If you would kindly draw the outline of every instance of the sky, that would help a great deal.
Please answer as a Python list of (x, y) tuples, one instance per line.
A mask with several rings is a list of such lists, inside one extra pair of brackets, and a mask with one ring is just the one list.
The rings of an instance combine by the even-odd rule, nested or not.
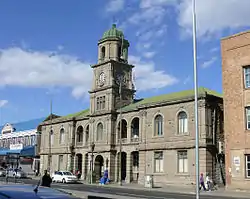
[[(92, 79), (92, 70), (90, 65), (97, 63), (97, 43), (105, 31), (112, 27), (112, 23), (116, 23), (118, 29), (122, 30), (130, 43), (129, 54), (129, 63), (135, 65), (134, 72), (135, 82), (137, 91), (136, 98), (143, 98), (188, 89), (193, 89), (193, 58), (192, 35), (192, 5), (190, 0), (93, 0), (89, 1), (77, 0), (47, 0), (39, 1), (27, 0), (23, 1), (1, 0), (0, 6), (0, 123), (25, 121), (46, 116), (50, 114), (50, 98), (53, 102), (53, 113), (60, 115), (65, 115), (88, 108), (89, 104), (89, 92)], [(220, 38), (250, 29), (250, 0), (196, 0), (197, 28), (198, 85), (203, 86), (222, 93), (222, 84), (220, 46)]]

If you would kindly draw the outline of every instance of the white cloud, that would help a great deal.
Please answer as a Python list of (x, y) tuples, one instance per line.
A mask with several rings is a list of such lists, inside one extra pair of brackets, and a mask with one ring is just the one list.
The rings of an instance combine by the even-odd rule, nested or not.
[(8, 100), (0, 100), (0, 108), (6, 106), (8, 104)]
[(136, 66), (135, 69), (136, 88), (140, 91), (144, 91), (152, 89), (157, 89), (164, 88), (164, 87), (172, 85), (178, 82), (178, 80), (173, 76), (166, 73), (165, 71), (161, 70), (156, 70), (155, 67), (155, 63), (151, 61), (152, 62), (145, 62), (139, 57), (134, 56), (130, 56), (129, 59), (130, 63)]
[(48, 52), (30, 51), (14, 47), (16, 48), (12, 48), (4, 49), (0, 50), (0, 85), (3, 86), (10, 85), (10, 86), (33, 87), (40, 87), (44, 88), (55, 87), (68, 87), (72, 88), (72, 93), (75, 97), (79, 97), (87, 94), (87, 90), (90, 88), (92, 76), (92, 70), (89, 63), (82, 62), (75, 57), (63, 54), (58, 54), (54, 52)]
[[(59, 54), (55, 52), (30, 51), (15, 47), (16, 48), (0, 49), (0, 86), (14, 86), (40, 88), (50, 88), (50, 93), (54, 94), (59, 88), (64, 88), (66, 87), (72, 89), (72, 95), (77, 98), (82, 97), (87, 97), (92, 81), (92, 69), (89, 63), (80, 60), (76, 57), (64, 54)], [(131, 55), (130, 60), (135, 66), (135, 72), (138, 78), (136, 85), (138, 90), (146, 90), (165, 87), (177, 82), (177, 79), (167, 74), (163, 71), (157, 71), (153, 62), (146, 63)]]
[(157, 52), (152, 51), (151, 52), (147, 52), (143, 53), (143, 55), (144, 57), (149, 59), (154, 57), (156, 53)]
[(217, 59), (217, 57), (212, 57), (210, 60), (203, 62), (204, 63), (200, 66), (203, 68), (207, 68), (213, 64)]
[[(211, 36), (219, 34), (224, 30), (229, 28), (230, 29), (244, 27), (250, 25), (250, 20), (249, 22), (250, 14), (249, 10), (250, 6), (250, 1), (248, 0), (196, 0), (196, 7), (197, 29), (197, 34), (199, 37), (204, 36)], [(178, 20), (178, 24), (190, 35), (192, 32), (192, 0), (182, 0), (180, 4), (177, 6), (179, 13)]]
[(124, 5), (124, 0), (110, 0), (107, 5), (106, 7), (106, 11), (109, 12), (110, 12), (114, 13), (119, 11), (123, 9)]

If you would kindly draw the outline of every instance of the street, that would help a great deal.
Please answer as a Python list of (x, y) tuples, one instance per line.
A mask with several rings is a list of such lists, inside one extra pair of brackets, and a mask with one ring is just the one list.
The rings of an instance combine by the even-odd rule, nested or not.
[[(133, 197), (143, 198), (154, 199), (184, 199), (182, 198), (189, 199), (194, 199), (196, 195), (188, 194), (176, 193), (157, 191), (157, 187), (155, 190), (143, 190), (131, 189), (115, 187), (103, 186), (94, 185), (80, 184), (82, 183), (76, 184), (71, 184), (53, 183), (51, 188), (68, 189), (66, 190), (89, 192), (108, 194), (120, 195), (124, 196)], [(211, 199), (215, 197), (222, 199), (238, 199), (241, 197), (224, 197), (212, 195), (208, 195), (208, 193), (202, 193), (200, 197), (202, 199)], [(19, 183), (30, 184), (37, 185), (38, 181), (39, 180), (31, 179), (17, 179), (16, 182)], [(9, 178), (9, 182), (14, 182), (14, 178)], [(1, 177), (0, 181), (5, 181), (5, 178)]]

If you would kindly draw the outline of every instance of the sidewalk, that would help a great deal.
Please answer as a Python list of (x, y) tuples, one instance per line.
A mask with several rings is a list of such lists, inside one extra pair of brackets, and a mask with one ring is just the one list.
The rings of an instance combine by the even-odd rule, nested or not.
[[(142, 185), (138, 184), (132, 184), (134, 183), (128, 184), (124, 183), (121, 187), (119, 184), (112, 183), (107, 185), (101, 186), (103, 187), (107, 187), (122, 188), (127, 189), (142, 190), (146, 191), (150, 190), (151, 191), (156, 191), (173, 193), (190, 194), (194, 195), (195, 193), (195, 185), (183, 185), (179, 186), (175, 185), (165, 185), (164, 187), (154, 188), (146, 188)], [(218, 190), (207, 192), (201, 191), (200, 195), (205, 195), (231, 197), (246, 198), (250, 198), (250, 190), (226, 190), (223, 188), (218, 188)], [(98, 184), (94, 184), (92, 185), (85, 182), (86, 181), (80, 181), (83, 183), (87, 185), (94, 186), (99, 186)], [(69, 190), (67, 191), (73, 194), (74, 194), (75, 191)], [(84, 193), (79, 191), (76, 193), (81, 195)], [(39, 177), (35, 177), (37, 178), (32, 178), (35, 179), (39, 179)]]
[[(158, 191), (162, 192), (171, 193), (188, 194), (195, 195), (195, 185), (185, 185), (181, 186), (171, 185), (167, 185), (163, 187), (157, 188), (146, 188), (142, 185), (136, 184), (124, 184), (121, 186), (117, 184), (108, 184), (101, 187), (112, 187), (117, 188), (132, 189), (136, 190), (153, 191)], [(250, 198), (250, 190), (248, 191), (238, 191), (240, 190), (233, 191), (229, 190), (231, 191), (226, 190), (223, 188), (219, 188), (218, 190), (205, 192), (206, 191), (201, 191), (200, 194), (203, 195), (215, 196), (228, 197), (246, 198)], [(96, 184), (92, 186), (99, 186)]]

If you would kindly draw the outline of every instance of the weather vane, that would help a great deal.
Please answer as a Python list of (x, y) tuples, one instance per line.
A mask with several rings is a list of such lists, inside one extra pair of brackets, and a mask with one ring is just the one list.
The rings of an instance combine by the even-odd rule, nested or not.
[(113, 22), (112, 23), (117, 25), (117, 20), (115, 16), (113, 16)]

